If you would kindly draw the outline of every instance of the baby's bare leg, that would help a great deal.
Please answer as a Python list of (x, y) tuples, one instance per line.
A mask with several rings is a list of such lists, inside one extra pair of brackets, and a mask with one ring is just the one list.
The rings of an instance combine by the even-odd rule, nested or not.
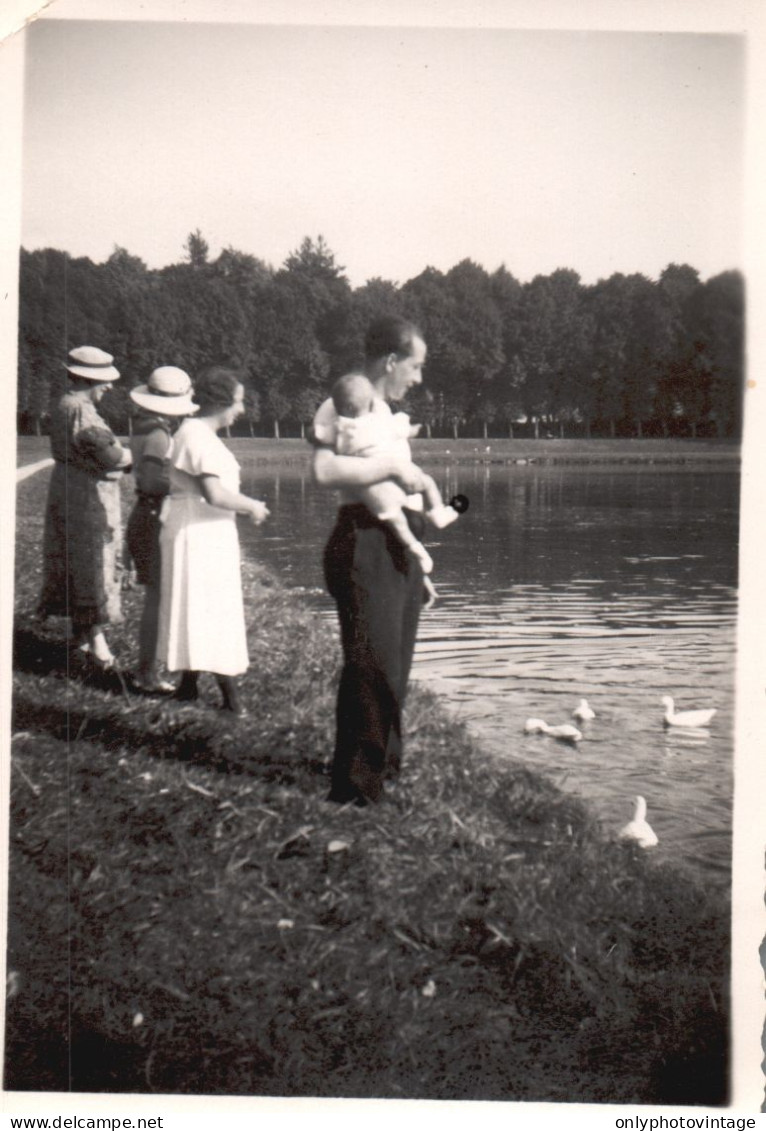
[(440, 530), (449, 525), (457, 519), (458, 513), (452, 507), (445, 505), (437, 485), (433, 478), (425, 473), (421, 473), (423, 480), (422, 492), (425, 502), (426, 517), (431, 524)]
[(385, 481), (363, 489), (359, 494), (360, 499), (375, 517), (389, 525), (400, 542), (409, 548), (420, 562), (424, 573), (430, 573), (433, 567), (432, 559), (425, 549), (412, 533), (401, 508), (407, 496), (393, 481)]
[(423, 473), (423, 494), (427, 510), (431, 510), (435, 508), (443, 505), (443, 500), (438, 487), (434, 479), (429, 475)]
[(400, 511), (395, 514), (389, 514), (380, 517), (394, 532), (399, 541), (408, 547), (421, 564), (424, 574), (429, 574), (433, 568), (433, 561), (425, 548), (413, 534), (403, 513)]

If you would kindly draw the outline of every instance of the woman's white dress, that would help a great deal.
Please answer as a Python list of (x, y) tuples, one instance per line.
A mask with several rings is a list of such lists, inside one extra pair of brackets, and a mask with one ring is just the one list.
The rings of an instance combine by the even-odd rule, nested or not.
[(235, 513), (212, 506), (203, 497), (200, 476), (217, 476), (224, 488), (239, 492), (239, 466), (234, 456), (207, 424), (197, 418), (184, 421), (173, 439), (169, 457), (170, 494), (162, 506), (160, 543), (162, 564), (158, 646), (158, 659), (170, 670), (206, 671), (231, 676), (245, 672), (248, 662), (240, 564), (240, 552)]

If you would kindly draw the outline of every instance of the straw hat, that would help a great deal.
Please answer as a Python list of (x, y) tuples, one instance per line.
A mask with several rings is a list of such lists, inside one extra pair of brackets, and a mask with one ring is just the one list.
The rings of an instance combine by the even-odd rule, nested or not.
[(163, 366), (153, 370), (145, 384), (136, 387), (130, 391), (130, 398), (143, 409), (166, 416), (179, 416), (190, 415), (198, 411), (199, 406), (192, 402), (193, 389), (191, 381), (187, 373), (179, 368), (171, 366)]
[(98, 382), (111, 382), (119, 379), (121, 373), (112, 365), (113, 356), (96, 347), (90, 346), (83, 346), (71, 350), (68, 355), (69, 362), (64, 365), (70, 374)]

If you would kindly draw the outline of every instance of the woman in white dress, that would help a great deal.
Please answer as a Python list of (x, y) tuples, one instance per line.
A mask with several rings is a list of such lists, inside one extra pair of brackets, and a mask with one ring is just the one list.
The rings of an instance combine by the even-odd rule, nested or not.
[(187, 701), (197, 699), (199, 671), (215, 673), (222, 692), (224, 708), (244, 716), (234, 677), (247, 671), (248, 662), (236, 514), (247, 515), (256, 527), (269, 515), (266, 505), (239, 492), (239, 463), (216, 434), (243, 413), (244, 388), (234, 372), (215, 366), (196, 380), (193, 401), (200, 406), (198, 416), (184, 420), (173, 439), (169, 459), (170, 494), (163, 505), (160, 541), (162, 566), (159, 622), (158, 659), (171, 671), (183, 672), (175, 698)]

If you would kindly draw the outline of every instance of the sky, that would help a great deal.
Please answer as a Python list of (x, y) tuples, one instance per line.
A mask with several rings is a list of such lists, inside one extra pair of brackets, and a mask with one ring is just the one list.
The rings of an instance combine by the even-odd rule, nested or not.
[(278, 26), (43, 19), (28, 28), (23, 126), (22, 244), (28, 249), (52, 246), (102, 262), (118, 244), (156, 268), (181, 259), (187, 234), (199, 227), (215, 256), (227, 245), (279, 266), (305, 237), (322, 234), (355, 287), (377, 276), (401, 283), (429, 266), (444, 270), (469, 257), (491, 271), (503, 264), (521, 281), (568, 266), (588, 284), (617, 271), (657, 277), (669, 262), (689, 262), (705, 278), (743, 264), (745, 37), (731, 34), (704, 34), (407, 27)]

